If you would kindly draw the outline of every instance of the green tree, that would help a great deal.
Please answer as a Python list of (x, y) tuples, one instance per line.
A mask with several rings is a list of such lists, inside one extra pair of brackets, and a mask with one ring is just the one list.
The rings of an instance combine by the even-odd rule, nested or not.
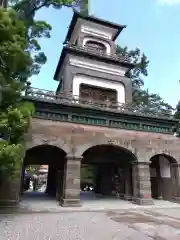
[(84, 164), (81, 169), (81, 182), (84, 183), (93, 184), (94, 182), (94, 178), (93, 167), (89, 165), (86, 165)]
[(180, 119), (180, 101), (179, 101), (176, 107), (176, 111), (174, 115), (174, 116), (176, 119)]
[(29, 127), (30, 119), (34, 110), (33, 106), (22, 101), (22, 93), (25, 89), (28, 78), (34, 74), (38, 74), (42, 65), (46, 62), (46, 55), (41, 51), (41, 47), (38, 42), (38, 39), (42, 37), (50, 37), (51, 26), (46, 21), (35, 21), (35, 13), (43, 7), (48, 7), (52, 5), (53, 7), (60, 8), (63, 6), (72, 7), (77, 5), (79, 1), (65, 0), (43, 0), (45, 1), (37, 0), (12, 0), (10, 1), (5, 1), (4, 7), (7, 5), (11, 8), (5, 9), (0, 7), (0, 92), (0, 135), (1, 139), (0, 144), (0, 174), (6, 176), (12, 176), (12, 174), (16, 172), (15, 170), (19, 168), (20, 161), (24, 155), (24, 136)]
[(146, 90), (142, 89), (138, 89), (140, 90), (136, 91), (136, 94), (134, 98), (135, 102), (136, 105), (140, 107), (145, 108), (149, 110), (153, 113), (153, 112), (160, 113), (169, 114), (171, 115), (173, 110), (174, 110), (172, 106), (167, 103), (161, 98), (159, 94), (155, 94), (149, 93), (148, 89)]
[(60, 9), (63, 7), (67, 7), (75, 9), (81, 5), (84, 8), (88, 2), (88, 0), (9, 0), (9, 6), (13, 6), (13, 7), (20, 15), (23, 20), (29, 21), (29, 23), (34, 20), (34, 17), (37, 12), (38, 11), (43, 8), (45, 7), (48, 8), (52, 6), (53, 7), (56, 9)]
[(52, 6), (53, 7), (57, 9), (61, 9), (63, 7), (67, 7), (75, 9), (76, 7), (80, 6), (80, 3), (84, 8), (85, 7), (84, 2), (88, 2), (88, 0), (34, 0), (9, 0), (8, 5), (12, 7), (18, 14), (19, 18), (24, 22), (27, 28), (27, 29), (26, 33), (29, 45), (27, 46), (27, 50), (31, 51), (31, 55), (33, 58), (33, 64), (31, 69), (31, 73), (36, 74), (38, 74), (40, 70), (42, 65), (46, 63), (47, 59), (45, 53), (41, 51), (41, 47), (39, 43), (38, 44), (38, 39), (43, 38), (50, 38), (51, 25), (47, 23), (48, 22), (42, 20), (40, 21), (35, 20), (35, 16), (37, 12), (38, 11), (43, 8), (48, 8)]
[(135, 68), (128, 72), (128, 78), (129, 76), (132, 80), (133, 88), (135, 92), (136, 89), (140, 89), (143, 85), (144, 86), (143, 76), (148, 76), (148, 72), (147, 68), (149, 63), (149, 61), (144, 53), (141, 54), (141, 52), (139, 48), (137, 48), (134, 50), (130, 50), (126, 47), (123, 48), (119, 45), (117, 45), (116, 49), (116, 53), (121, 55), (128, 59), (131, 63), (135, 64)]
[(21, 102), (21, 92), (24, 90), (26, 81), (30, 73), (30, 69), (32, 65), (32, 59), (29, 52), (26, 49), (28, 43), (26, 37), (26, 28), (22, 21), (18, 19), (16, 12), (10, 10), (6, 10), (0, 7), (0, 81), (1, 91), (0, 114), (0, 131), (1, 135), (0, 148), (0, 165), (1, 175), (4, 174), (7, 176), (11, 176), (19, 165), (24, 152), (23, 142), (24, 138), (24, 134), (28, 128), (29, 124), (30, 117), (33, 111), (33, 107), (30, 104)]
[(176, 111), (174, 115), (175, 119), (178, 119), (179, 120), (179, 124), (176, 126), (175, 131), (178, 137), (180, 137), (180, 101), (179, 101), (176, 107)]
[(29, 165), (26, 169), (27, 173), (28, 172), (32, 177), (34, 173), (35, 174), (37, 175), (40, 168), (40, 165)]
[(140, 49), (136, 48), (135, 50), (130, 50), (126, 47), (123, 48), (120, 46), (118, 44), (116, 50), (117, 54), (120, 54), (126, 58), (132, 63), (136, 66), (126, 74), (132, 80), (133, 92), (133, 103), (134, 105), (139, 107), (146, 108), (153, 112), (172, 114), (173, 109), (172, 106), (167, 103), (161, 98), (159, 94), (151, 93), (149, 93), (149, 91), (144, 89), (144, 77), (148, 76), (148, 69), (149, 61), (147, 57), (144, 53), (141, 53)]

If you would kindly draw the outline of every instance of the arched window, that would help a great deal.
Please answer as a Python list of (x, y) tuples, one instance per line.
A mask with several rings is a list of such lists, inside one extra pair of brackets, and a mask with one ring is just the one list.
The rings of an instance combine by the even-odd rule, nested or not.
[(95, 51), (99, 53), (105, 53), (107, 52), (107, 48), (106, 47), (103, 43), (91, 40), (89, 40), (85, 43), (85, 47), (91, 50)]

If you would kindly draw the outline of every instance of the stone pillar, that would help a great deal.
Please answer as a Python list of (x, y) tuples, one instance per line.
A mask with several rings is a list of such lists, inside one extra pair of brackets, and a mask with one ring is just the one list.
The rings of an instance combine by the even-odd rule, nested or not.
[(65, 164), (64, 174), (63, 187), (63, 191), (62, 198), (60, 202), (61, 205), (65, 207), (77, 207), (81, 206), (80, 199), (80, 178), (81, 162), (81, 158), (77, 158), (69, 156), (67, 156), (67, 160)]
[(173, 164), (172, 165), (172, 176), (174, 184), (175, 189), (174, 190), (174, 195), (173, 200), (176, 200), (174, 201), (180, 202), (180, 165), (179, 163), (175, 163)]
[(130, 166), (128, 166), (124, 169), (125, 171), (125, 190), (124, 199), (127, 200), (131, 200), (132, 198), (132, 193), (131, 191), (132, 187), (131, 174), (131, 170)]
[(56, 181), (57, 179), (56, 186), (56, 197), (57, 201), (60, 201), (62, 196), (63, 185), (64, 171), (65, 170), (58, 170), (57, 175)]
[(154, 204), (152, 199), (151, 196), (151, 190), (150, 175), (149, 162), (134, 162), (132, 167), (133, 183), (133, 200), (136, 204), (143, 205), (152, 205)]
[(25, 167), (23, 163), (22, 166), (22, 170), (21, 168), (22, 173), (21, 178), (21, 189), (20, 194), (23, 195), (24, 191), (24, 185), (25, 171)]
[(119, 198), (123, 199), (125, 194), (125, 175), (124, 168), (121, 168), (117, 167), (117, 177), (115, 181), (116, 190), (118, 194), (118, 198)]
[(14, 174), (12, 178), (8, 179), (3, 179), (2, 184), (0, 188), (0, 206), (11, 206), (18, 205), (20, 201), (21, 186), (22, 166), (22, 162), (19, 167)]

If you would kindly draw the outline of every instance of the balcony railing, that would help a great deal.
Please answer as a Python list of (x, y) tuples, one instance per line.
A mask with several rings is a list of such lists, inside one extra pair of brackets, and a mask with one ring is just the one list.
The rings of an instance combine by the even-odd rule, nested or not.
[(109, 54), (105, 51), (104, 50), (93, 47), (87, 46), (82, 47), (84, 46), (82, 46), (73, 44), (69, 42), (68, 41), (65, 45), (65, 47), (72, 49), (74, 49), (85, 52), (98, 56), (103, 56), (110, 59), (122, 62), (122, 61), (131, 64), (131, 60), (130, 57), (119, 54)]
[(102, 110), (119, 113), (124, 114), (133, 114), (139, 116), (145, 116), (155, 118), (155, 117), (163, 119), (173, 119), (173, 117), (171, 114), (165, 113), (160, 112), (154, 109), (153, 110), (146, 107), (138, 107), (131, 104), (124, 104), (116, 102), (102, 101), (104, 102), (84, 99), (79, 98), (79, 96), (76, 96), (72, 95), (72, 92), (65, 92), (58, 94), (55, 93), (57, 92), (45, 90), (29, 87), (26, 91), (25, 94), (25, 98), (34, 100), (38, 100), (53, 103), (67, 105), (71, 105), (78, 106), (86, 108), (90, 108)]

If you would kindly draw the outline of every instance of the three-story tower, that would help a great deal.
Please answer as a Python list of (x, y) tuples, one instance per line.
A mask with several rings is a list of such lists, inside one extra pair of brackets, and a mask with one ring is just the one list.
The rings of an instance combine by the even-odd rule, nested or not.
[(54, 77), (55, 80), (59, 81), (59, 85), (57, 90), (57, 94), (62, 93), (67, 93), (72, 95), (77, 99), (99, 102), (109, 102), (113, 104), (117, 104), (132, 103), (132, 81), (125, 75), (133, 66), (128, 60), (123, 57), (116, 54), (116, 47), (115, 40), (126, 26), (112, 23), (90, 16), (86, 17), (76, 13), (74, 13), (64, 44), (62, 52)]

